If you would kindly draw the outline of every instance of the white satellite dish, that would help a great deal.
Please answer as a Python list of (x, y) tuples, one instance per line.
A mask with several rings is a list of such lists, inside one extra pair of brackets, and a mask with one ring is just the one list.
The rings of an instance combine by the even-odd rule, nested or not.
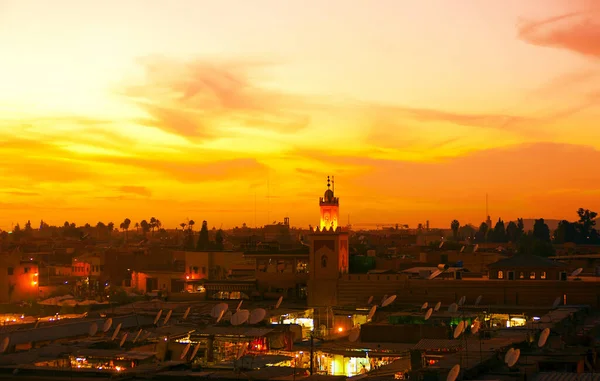
[(211, 316), (214, 318), (218, 318), (221, 314), (221, 312), (223, 312), (227, 311), (229, 307), (228, 304), (224, 303), (219, 303), (212, 308), (211, 312)]
[(186, 320), (191, 310), (191, 307), (188, 307), (185, 312), (182, 319), (185, 320)]
[(460, 250), (460, 253), (464, 252), (465, 248), (465, 246), (462, 246)]
[(426, 302), (421, 306), (421, 310), (423, 310), (427, 309), (428, 305), (428, 302)]
[(191, 343), (188, 343), (185, 347), (180, 356), (180, 360), (184, 360), (191, 346)]
[(458, 305), (456, 303), (452, 303), (448, 308), (448, 312), (452, 313), (456, 313), (458, 310)]
[(113, 323), (113, 322), (112, 318), (109, 318), (104, 322), (103, 327), (103, 332), (105, 333), (109, 331)]
[(480, 295), (476, 298), (475, 302), (475, 306), (477, 306), (481, 303), (482, 299), (482, 295)]
[(128, 334), (129, 333), (125, 333), (122, 338), (119, 345), (121, 347), (123, 346), (127, 338)]
[(514, 348), (511, 348), (506, 352), (504, 362), (508, 364), (508, 363), (511, 358), (512, 354), (515, 350)]
[(4, 353), (8, 348), (10, 343), (10, 339), (8, 336), (3, 338), (0, 344), (0, 353)]
[(460, 372), (460, 366), (459, 364), (455, 364), (451, 369), (447, 377), (446, 381), (455, 381), (458, 376)]
[(477, 320), (475, 320), (471, 329), (471, 333), (475, 335), (476, 334), (477, 334), (481, 326), (481, 323)]
[(266, 315), (266, 311), (262, 308), (258, 308), (253, 310), (252, 310), (248, 319), (248, 324), (257, 324), (263, 321)]
[(577, 268), (577, 269), (573, 271), (571, 275), (572, 277), (576, 277), (580, 275), (582, 273), (583, 269), (584, 268)]
[(198, 343), (195, 347), (191, 355), (190, 360), (191, 362), (194, 359), (198, 352), (200, 348), (200, 344)]
[(479, 245), (477, 243), (474, 247), (473, 252), (474, 254), (478, 249)]
[(373, 306), (372, 306), (367, 316), (367, 321), (372, 320), (373, 317), (377, 309), (377, 306), (375, 305)]
[(244, 300), (240, 300), (239, 304), (237, 306), (236, 311), (239, 311), (242, 305), (243, 301)]
[(465, 304), (466, 300), (466, 296), (463, 296), (459, 299), (458, 304), (459, 306), (463, 306)]
[(442, 271), (444, 270), (439, 269), (435, 271), (429, 275), (428, 279), (431, 280), (437, 277), (444, 272)]
[(506, 363), (508, 367), (510, 367), (514, 366), (517, 362), (520, 356), (520, 349), (514, 349), (510, 354), (507, 362)]
[(440, 310), (439, 309), (441, 308), (441, 301), (439, 302), (437, 302), (434, 308), (435, 313), (436, 312)]
[(141, 330), (140, 328), (133, 340), (133, 343), (135, 343), (139, 338), (142, 332), (142, 328)]
[(244, 323), (249, 319), (250, 313), (248, 310), (240, 310), (235, 313), (232, 316), (231, 320), (231, 324), (235, 326), (240, 325)]
[(111, 338), (111, 341), (114, 341), (118, 334), (121, 328), (122, 324), (123, 323), (119, 323), (116, 328)]
[(556, 298), (552, 306), (552, 309), (556, 309), (560, 304), (561, 302), (561, 298), (560, 296)]
[(442, 248), (444, 244), (444, 241), (442, 241), (439, 246), (439, 248)]
[(426, 313), (424, 319), (427, 320), (430, 318), (433, 312), (433, 309), (431, 308), (429, 308)]
[(538, 342), (538, 347), (541, 348), (545, 345), (550, 334), (550, 330), (549, 328), (545, 328), (540, 335)]
[(381, 306), (384, 307), (385, 307), (391, 304), (395, 301), (397, 297), (396, 295), (392, 295), (384, 300)]
[(454, 331), (453, 335), (454, 339), (457, 339), (463, 332), (465, 328), (465, 324), (464, 321), (461, 321), (457, 326)]
[(368, 298), (367, 305), (369, 305), (373, 302), (373, 298), (374, 298), (372, 295)]
[(280, 296), (274, 308), (277, 309), (279, 308), (283, 300), (283, 296)]
[(384, 304), (382, 303), (389, 297), (387, 296), (389, 295), (385, 294), (382, 299), (380, 304)]
[(170, 319), (172, 314), (172, 310), (169, 310), (169, 311), (166, 316), (163, 322), (163, 326), (164, 324), (165, 326)]
[(156, 325), (158, 322), (162, 314), (163, 310), (161, 309), (160, 309), (155, 317), (153, 324)]
[(215, 323), (219, 323), (220, 321), (223, 317), (225, 313), (225, 310), (221, 310), (221, 312), (220, 312), (218, 317), (217, 318)]
[(89, 330), (88, 332), (90, 337), (93, 337), (98, 331), (98, 324), (95, 322), (94, 322), (90, 324)]
[(348, 340), (351, 342), (355, 342), (359, 339), (360, 335), (360, 328), (355, 328), (353, 329), (352, 329), (348, 337)]

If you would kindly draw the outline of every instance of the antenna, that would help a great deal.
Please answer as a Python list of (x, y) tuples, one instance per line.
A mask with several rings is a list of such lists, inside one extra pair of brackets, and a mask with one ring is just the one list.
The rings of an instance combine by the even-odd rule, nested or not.
[(237, 306), (236, 311), (239, 311), (242, 305), (243, 301), (243, 299), (242, 299)]
[(187, 308), (183, 316), (183, 320), (186, 320), (191, 310), (191, 306)]
[(274, 308), (274, 309), (278, 309), (280, 306), (283, 300), (283, 296), (280, 296)]
[(133, 343), (134, 343), (138, 340), (142, 332), (142, 331), (141, 327), (138, 332), (135, 337), (134, 336)]
[(514, 349), (512, 348), (506, 353), (505, 360), (506, 363), (509, 368), (515, 365), (517, 362), (520, 356), (520, 349)]
[(0, 344), (0, 353), (4, 353), (7, 350), (10, 343), (10, 339), (7, 335), (7, 337), (4, 337), (4, 338)]
[(94, 322), (90, 325), (89, 330), (89, 336), (92, 337), (97, 333), (98, 329), (98, 324), (95, 322)]
[(232, 315), (231, 320), (231, 324), (235, 326), (240, 325), (248, 321), (250, 314), (249, 310), (240, 310), (236, 312), (236, 313)]
[(334, 176), (332, 175), (331, 179), (332, 178), (331, 184), (332, 182), (332, 191), (334, 194), (335, 196), (335, 188), (334, 184), (335, 184), (334, 180)]
[(154, 320), (153, 324), (156, 325), (157, 325), (158, 322), (162, 314), (163, 310), (161, 310), (163, 309), (159, 310)]
[(194, 359), (198, 352), (200, 347), (200, 343), (198, 343), (195, 347), (191, 355), (190, 360), (191, 362)]
[(170, 319), (172, 314), (172, 310), (169, 310), (169, 311), (166, 316), (163, 322), (163, 326), (164, 324), (165, 326)]
[(573, 271), (571, 275), (572, 277), (576, 277), (580, 275), (582, 273), (583, 269), (584, 268), (577, 268), (577, 269)]
[(221, 310), (219, 314), (215, 323), (219, 323), (220, 321), (223, 317), (225, 313), (225, 310)]
[(487, 222), (487, 218), (489, 217), (488, 200), (488, 195), (486, 192), (486, 220)]
[(480, 295), (476, 298), (475, 302), (475, 306), (477, 306), (481, 303), (482, 297), (482, 295)]
[(453, 334), (454, 339), (456, 339), (462, 334), (465, 329), (465, 322), (463, 321), (461, 321), (457, 326), (454, 331)]
[(221, 315), (221, 311), (224, 314), (228, 309), (228, 304), (224, 303), (219, 303), (212, 308), (211, 313), (211, 317), (216, 318), (217, 318)]

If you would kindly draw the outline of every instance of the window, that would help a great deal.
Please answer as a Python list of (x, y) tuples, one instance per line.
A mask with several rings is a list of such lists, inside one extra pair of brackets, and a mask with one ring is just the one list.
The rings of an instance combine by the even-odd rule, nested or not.
[(498, 279), (502, 279), (504, 278), (504, 274), (502, 270), (499, 270), (497, 276)]
[(541, 280), (542, 279), (546, 279), (546, 272), (544, 271), (542, 271), (540, 275)]
[(28, 267), (24, 267), (24, 273), (29, 273), (30, 268)]
[(8, 275), (13, 275), (14, 273), (14, 268), (12, 267), (8, 267), (7, 272), (8, 270)]
[(327, 267), (327, 256), (323, 255), (321, 258), (321, 267), (323, 268)]
[(536, 273), (534, 272), (530, 272), (530, 279), (536, 279)]
[(524, 274), (525, 273), (521, 272), (519, 274), (519, 279), (524, 279)]
[(198, 267), (194, 267), (193, 266), (194, 274), (198, 274)]
[(193, 273), (193, 267), (191, 266), (189, 266), (189, 272), (190, 274)]

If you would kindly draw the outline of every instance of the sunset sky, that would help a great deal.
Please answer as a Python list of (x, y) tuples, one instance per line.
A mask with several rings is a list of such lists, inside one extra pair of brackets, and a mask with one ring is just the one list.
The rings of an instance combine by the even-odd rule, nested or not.
[(251, 0), (100, 0), (0, 0), (0, 229), (9, 230), (13, 224), (74, 221), (78, 224), (156, 218), (171, 228), (188, 219), (208, 220), (210, 226), (262, 225), (288, 216), (295, 227), (318, 223), (318, 199), (326, 189), (326, 175), (334, 175), (344, 223), (349, 214), (352, 224), (385, 223), (416, 225), (429, 219), (433, 226), (449, 227), (451, 219), (477, 224), (485, 219), (485, 193), (489, 194), (491, 218), (574, 218), (580, 206), (600, 211), (600, 7), (597, 0)]

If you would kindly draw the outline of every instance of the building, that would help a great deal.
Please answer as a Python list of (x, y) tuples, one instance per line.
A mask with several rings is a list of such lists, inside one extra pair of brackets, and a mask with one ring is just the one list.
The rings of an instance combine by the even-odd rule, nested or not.
[(519, 255), (517, 254), (490, 264), (488, 265), (489, 273), (489, 279), (510, 281), (519, 280), (567, 281), (567, 265), (561, 262), (534, 255)]
[(21, 260), (19, 255), (10, 255), (2, 258), (0, 262), (0, 303), (11, 303), (21, 301), (33, 300), (39, 298), (39, 267), (36, 261), (25, 261)]

